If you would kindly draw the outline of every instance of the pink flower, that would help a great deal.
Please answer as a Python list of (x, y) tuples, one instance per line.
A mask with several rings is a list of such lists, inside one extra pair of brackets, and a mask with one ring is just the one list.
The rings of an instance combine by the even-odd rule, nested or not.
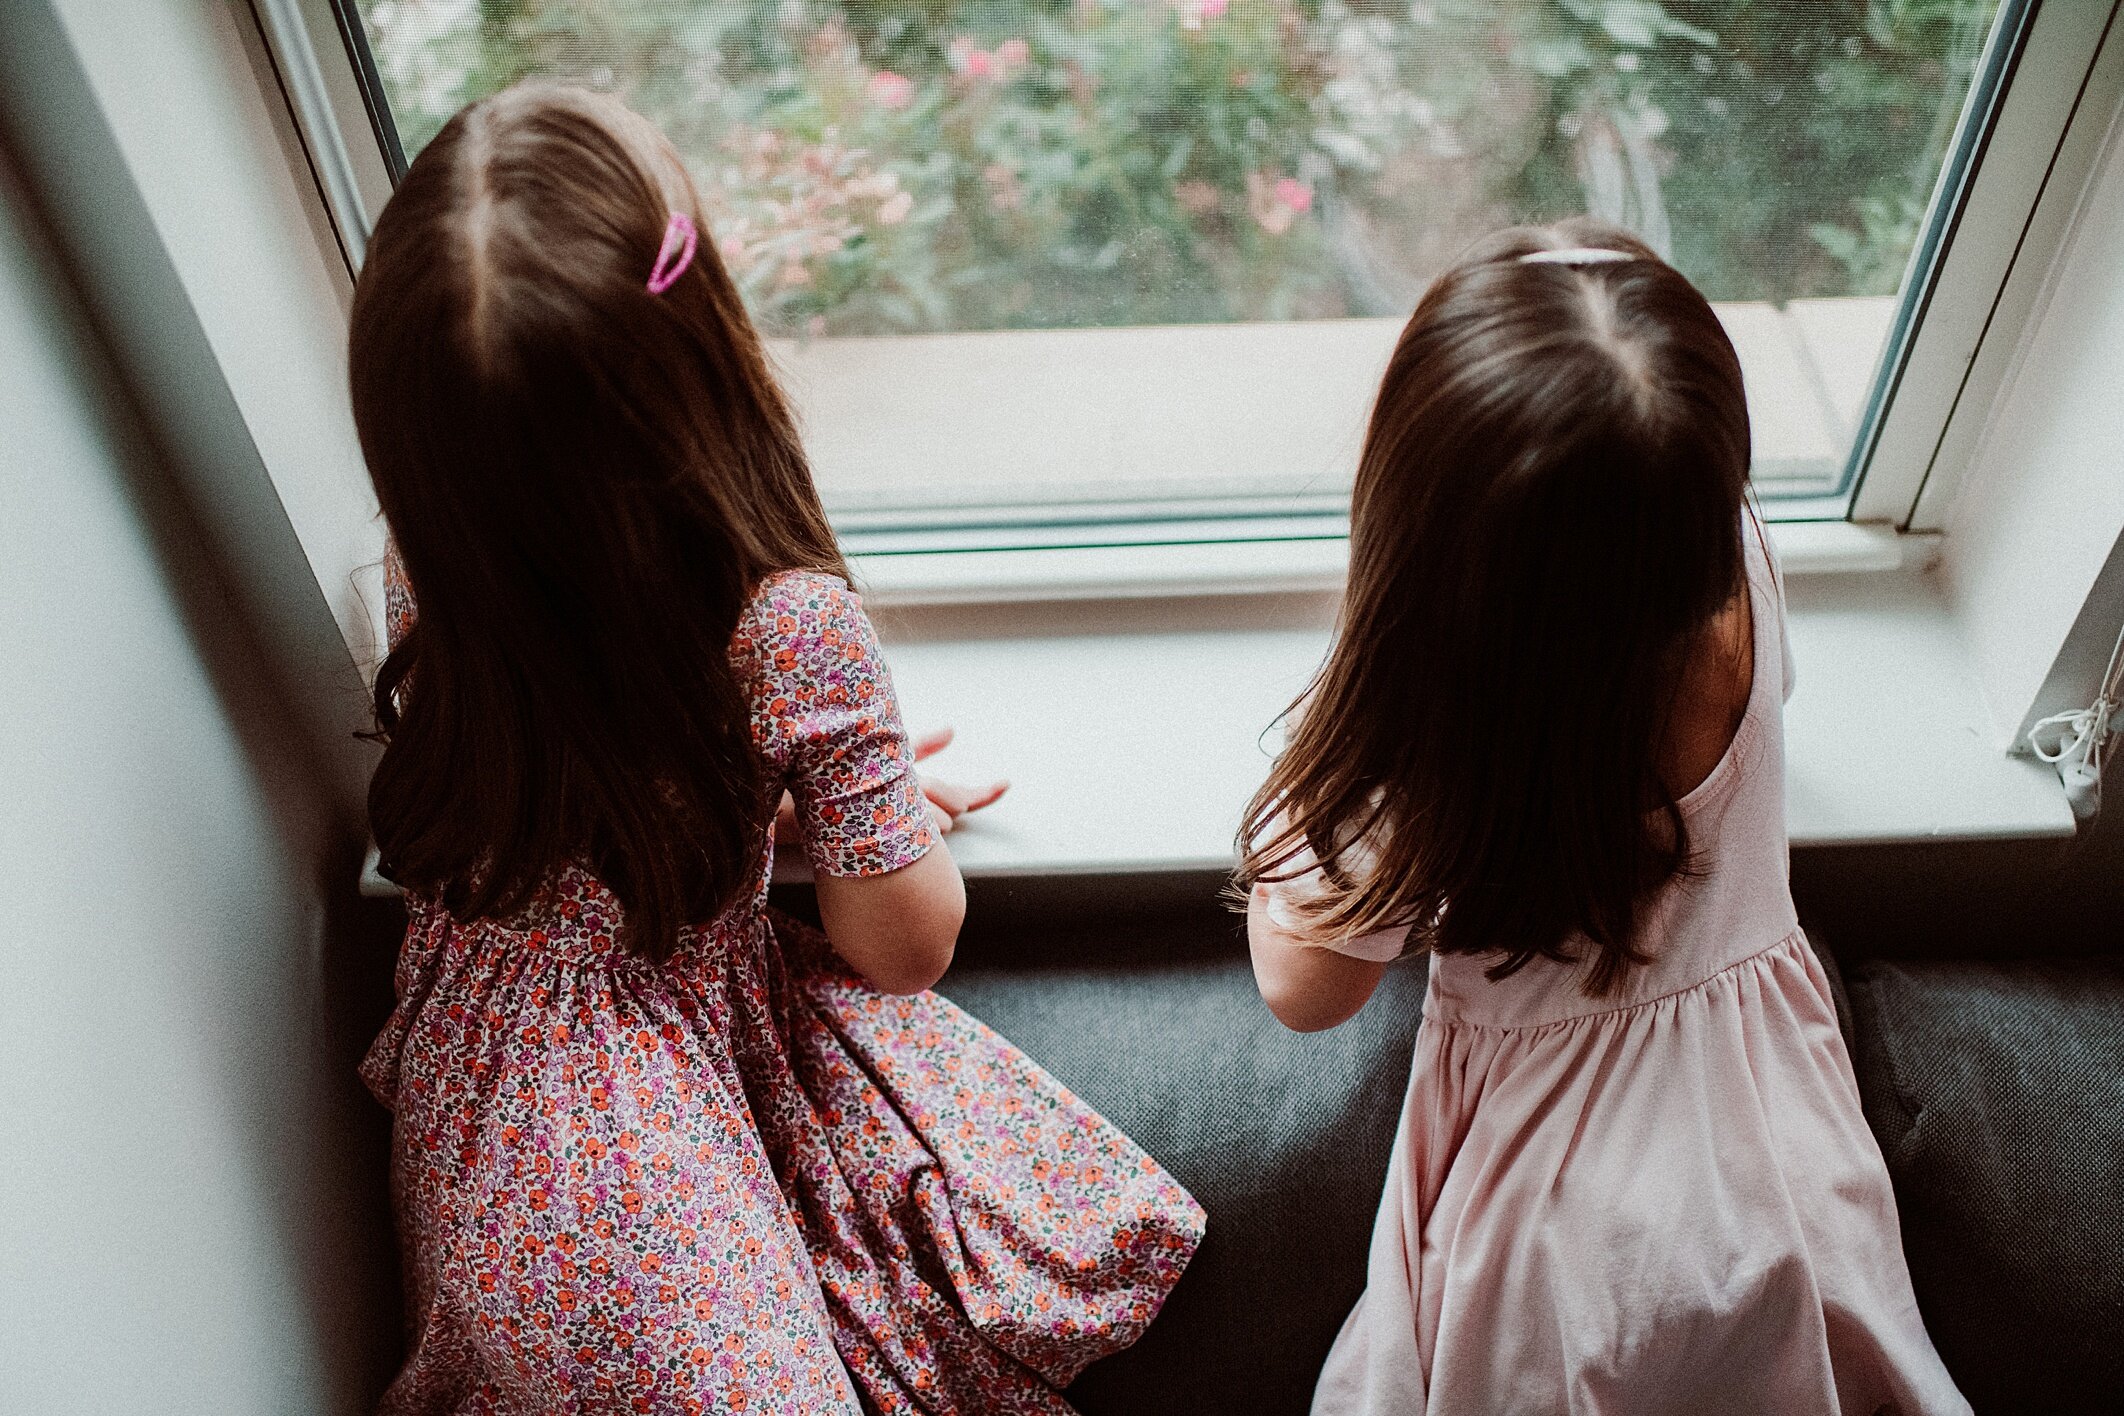
[(1023, 67), (1029, 60), (1029, 44), (1023, 38), (1012, 38), (1002, 42), (995, 51), (995, 57), (1003, 69), (1007, 72)]
[(975, 45), (970, 38), (962, 35), (955, 38), (948, 47), (947, 56), (953, 67), (969, 78), (979, 80), (991, 77), (995, 66), (995, 56)]
[(897, 111), (905, 108), (912, 102), (916, 87), (911, 80), (892, 71), (880, 70), (872, 75), (868, 84), (868, 95), (872, 102), (885, 109)]
[(1228, 11), (1229, 0), (1198, 0), (1197, 10), (1202, 19), (1215, 19), (1223, 17)]
[(1311, 208), (1314, 193), (1309, 185), (1293, 177), (1269, 178), (1264, 172), (1249, 173), (1246, 180), (1249, 212), (1261, 228), (1272, 236), (1282, 236), (1291, 229), (1299, 216)]

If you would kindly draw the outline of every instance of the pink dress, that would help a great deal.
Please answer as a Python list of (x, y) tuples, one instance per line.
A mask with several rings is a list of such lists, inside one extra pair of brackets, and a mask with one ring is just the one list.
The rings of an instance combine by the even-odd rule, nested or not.
[[(753, 887), (718, 920), (688, 932), (670, 961), (652, 965), (614, 949), (617, 902), (591, 874), (567, 869), (516, 920), (460, 923), (433, 900), (411, 897), (394, 1014), (363, 1067), (371, 1088), (394, 1112), (394, 1180), (410, 1299), (411, 1356), (383, 1402), (385, 1413), (964, 1413), (1069, 1413), (1057, 1390), (1091, 1361), (1134, 1342), (1158, 1310), (1202, 1236), (1203, 1212), (1155, 1162), (1008, 1043), (940, 996), (882, 996), (835, 959), (822, 936), (766, 909), (771, 829), (762, 816)], [(785, 786), (795, 795), (813, 868), (840, 876), (889, 872), (930, 850), (933, 837), (888, 677), (859, 600), (833, 577), (785, 572), (761, 586), (738, 627), (732, 654), (750, 688), (754, 742), (768, 774), (767, 810)], [(401, 585), (393, 603), (394, 639), (411, 621)]]
[[(1779, 587), (1756, 527), (1746, 529), (1756, 654), (1753, 694), (1724, 760), (1681, 803), (1705, 875), (1669, 887), (1642, 942), (1653, 962), (1628, 974), (1618, 995), (1588, 998), (1576, 966), (1541, 959), (1494, 983), (1485, 956), (1434, 956), (1406, 1101), (1370, 1253), (1367, 1289), (1340, 1332), (1315, 1391), (1315, 1416), (1573, 1412), (1574, 1416), (1700, 1416), (1704, 1413), (1967, 1413), (1969, 1409), (1936, 1354), (1914, 1304), (1886, 1165), (1866, 1123), (1825, 975), (1799, 928), (1788, 887), (1781, 707), (1791, 679)], [(1349, 940), (1343, 952), (1388, 959), (1403, 945), (1400, 934)]]

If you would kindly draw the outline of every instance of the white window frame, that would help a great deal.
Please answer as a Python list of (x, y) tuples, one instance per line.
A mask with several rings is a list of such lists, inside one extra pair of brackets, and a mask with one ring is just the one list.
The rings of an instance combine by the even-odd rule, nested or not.
[[(335, 169), (352, 192), (381, 173), (333, 166), (305, 146), (297, 85), (268, 44), (264, 9), (25, 0), (50, 43), (0, 29), (0, 54), (27, 82), (10, 91), (56, 237), (142, 403), (171, 437), (173, 489), (195, 506), (217, 563), (303, 712), (315, 712), (319, 757), (336, 756), (334, 802), (354, 819), (368, 760), (350, 735), (368, 722), (359, 676), (376, 662), (374, 580), (383, 532), (346, 409), (344, 350), (353, 256), (329, 212)], [(2111, 212), (2124, 189), (2124, 40), (2111, 1), (2047, 0), (2030, 38), (2051, 46), (2048, 154), (2039, 127), (2002, 130), (2046, 164), (2023, 203), (2001, 285), (1981, 291), (1987, 311), (1949, 427), (1968, 417), (1983, 436), (1966, 468), (1941, 460), (1959, 454), (1937, 444), (1906, 491), (1902, 520), (1785, 522), (1772, 529), (1784, 555), (1802, 687), (1786, 720), (1795, 844), (2070, 834), (2073, 825), (2056, 777), (2005, 752), (2034, 702), (2074, 698), (2083, 640), (2112, 643), (2124, 606), (2124, 457), (2109, 445), (2114, 407), (2103, 389), (2124, 268), (2124, 229), (2089, 212)], [(1259, 778), (1258, 732), (1300, 687), (1326, 644), (1341, 544), (1331, 538), (883, 555), (859, 565), (912, 720), (957, 722), (969, 779), (995, 770), (1019, 784), (953, 851), (971, 874), (1212, 868), (1228, 852), (1231, 813)], [(1955, 242), (1975, 241), (1988, 167), (1964, 197)], [(1926, 521), (1947, 474), (1968, 484), (1951, 516)], [(2081, 359), (2070, 398), (2043, 384), (2060, 359)], [(1987, 405), (1981, 366), (2002, 361), (2002, 392)], [(2057, 50), (2078, 44), (2079, 68), (2056, 69)], [(2072, 518), (2068, 555), (2047, 516)]]
[(1890, 340), (1889, 352), (1902, 357), (1875, 380), (1869, 443), (1853, 452), (1860, 464), (1849, 519), (1909, 531), (1938, 531), (2033, 305), (2035, 289), (2057, 253), (2076, 194), (2090, 173), (2103, 124), (2074, 124), (2080, 112), (2105, 113), (2116, 103), (2120, 75), (2115, 61), (2117, 6), (2095, 0), (2047, 0), (2026, 16), (2027, 37), (2006, 81), (1996, 116), (1958, 191), (1935, 194), (1951, 206), (1932, 281), (1901, 313), (1916, 329), (1907, 341)]
[[(2008, 0), (1971, 86), (2000, 85), (1995, 114), (1969, 106), (1933, 198), (1944, 215), (1913, 262), (1916, 271), (1875, 375), (1845, 491), (1816, 498), (1781, 498), (1770, 507), (1797, 572), (1868, 571), (1928, 554), (1902, 537), (1937, 531), (2033, 299), (2025, 273), (2045, 269), (2060, 237), (2063, 214), (2042, 209), (2044, 192), (2084, 181), (2093, 138), (2066, 142), (2081, 106), (2108, 100), (2094, 62), (2117, 7), (2097, 0)], [(1137, 505), (1090, 535), (1086, 508), (1072, 505), (959, 532), (922, 517), (844, 517), (843, 539), (876, 596), (902, 601), (1024, 600), (1062, 596), (1223, 593), (1332, 587), (1340, 582), (1346, 555), (1346, 520), (1334, 498), (1295, 497), (1236, 515), (1181, 505), (1162, 512)], [(370, 105), (379, 87), (356, 70), (367, 39), (350, 42), (332, 0), (252, 0), (352, 274), (403, 156), (385, 152)], [(1958, 172), (1955, 157), (1970, 144), (1978, 149)], [(1056, 532), (1057, 521), (1080, 528), (1076, 535)]]

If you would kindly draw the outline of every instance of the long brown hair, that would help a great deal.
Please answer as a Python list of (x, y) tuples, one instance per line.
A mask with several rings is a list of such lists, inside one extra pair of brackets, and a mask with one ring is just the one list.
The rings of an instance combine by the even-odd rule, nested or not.
[(437, 893), (461, 919), (516, 913), (556, 869), (574, 861), (592, 869), (624, 905), (626, 946), (653, 959), (666, 955), (683, 926), (714, 917), (747, 879), (770, 808), (749, 740), (747, 697), (728, 656), (739, 614), (762, 576), (800, 566), (846, 575), (788, 411), (736, 290), (705, 231), (689, 269), (661, 295), (644, 288), (674, 207), (701, 221), (698, 199), (670, 147), (618, 103), (576, 89), (526, 85), (474, 104), (453, 118), (417, 158), (378, 222), (353, 301), (350, 361), (353, 407), (364, 453), (417, 606), (417, 620), (378, 672), (374, 707), (386, 749), (369, 791), (371, 827), (386, 867), (407, 888)]
[[(1632, 945), (1651, 894), (1690, 866), (1687, 823), (1657, 768), (1674, 687), (1694, 642), (1743, 582), (1740, 531), (1751, 452), (1740, 364), (1710, 305), (1681, 275), (1620, 229), (1577, 219), (1554, 227), (1508, 229), (1481, 242), (1426, 292), (1393, 353), (1368, 429), (1353, 493), (1350, 576), (1332, 655), (1293, 710), (1289, 741), (1241, 826), (1241, 887), (1301, 875), (1308, 849), (1324, 864), (1319, 889), (1301, 892), (1306, 932), (1323, 939), (1409, 925), (1411, 945), (1443, 953), (1498, 953), (1497, 978), (1538, 957), (1573, 959), (1581, 936), (1594, 949), (1585, 987), (1605, 993), (1639, 957)], [(1624, 261), (1522, 261), (1532, 252), (1592, 247), (1624, 253)]]

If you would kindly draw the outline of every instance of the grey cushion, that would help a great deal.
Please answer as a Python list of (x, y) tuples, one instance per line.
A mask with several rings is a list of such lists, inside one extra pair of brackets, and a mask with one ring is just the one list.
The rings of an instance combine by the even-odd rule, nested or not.
[(1363, 1287), (1366, 1252), (1410, 1063), (1425, 979), (1421, 961), (1396, 965), (1360, 1017), (1331, 1032), (1301, 1037), (1277, 1025), (1257, 997), (1246, 961), (1220, 940), (1211, 955), (1159, 945), (1153, 963), (954, 968), (940, 990), (1008, 1037), (1165, 1164), (1209, 1212), (1206, 1241), (1156, 1323), (1134, 1348), (1093, 1366), (1068, 1392), (1085, 1416), (1211, 1412), (1302, 1413), (1332, 1338)]
[(1979, 1412), (2124, 1412), (2124, 961), (1915, 963), (1876, 960), (1847, 968), (1861, 1094), (1896, 1184), (1905, 1244), (1921, 1310), (1944, 1360)]

